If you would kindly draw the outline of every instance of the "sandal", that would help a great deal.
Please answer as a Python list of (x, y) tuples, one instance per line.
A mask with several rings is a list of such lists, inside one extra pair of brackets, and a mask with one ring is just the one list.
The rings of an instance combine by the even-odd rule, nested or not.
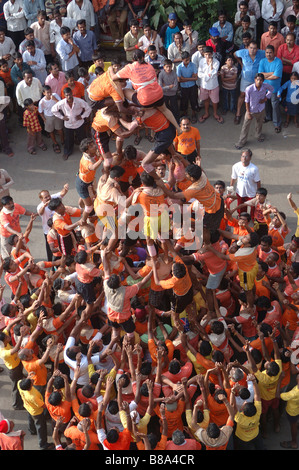
[(287, 128), (289, 124), (290, 123), (286, 122), (284, 124), (284, 128)]
[(260, 142), (264, 142), (265, 138), (262, 136), (257, 139), (259, 143)]
[(239, 123), (240, 125), (241, 120), (241, 116), (239, 116), (235, 115), (234, 122), (234, 124), (238, 125)]
[(134, 141), (134, 145), (138, 145), (141, 141), (143, 139), (139, 136), (137, 136)]
[(223, 118), (222, 117), (222, 116), (215, 117), (214, 115), (214, 118), (218, 123), (223, 124), (224, 122)]
[(204, 123), (209, 117), (210, 116), (206, 116), (204, 115), (200, 117), (199, 120), (200, 123)]
[(46, 151), (47, 150), (47, 146), (45, 145), (44, 145), (40, 147), (43, 151)]
[(150, 135), (148, 136), (147, 137), (148, 141), (150, 142), (154, 142), (154, 138)]
[(290, 441), (282, 441), (284, 442), (280, 442), (280, 445), (282, 448), (289, 449), (297, 450), (298, 448), (298, 446), (294, 447), (293, 448)]
[(37, 154), (35, 150), (34, 150), (29, 151), (28, 149), (28, 153), (31, 155), (36, 155)]
[(276, 127), (275, 130), (276, 133), (280, 133), (281, 131), (281, 127)]
[(53, 144), (53, 149), (55, 153), (61, 153), (61, 149), (59, 145), (60, 144)]

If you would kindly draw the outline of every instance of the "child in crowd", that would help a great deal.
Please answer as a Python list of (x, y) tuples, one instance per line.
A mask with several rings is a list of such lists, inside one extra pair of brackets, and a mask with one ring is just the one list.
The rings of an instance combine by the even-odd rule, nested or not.
[(34, 104), (32, 98), (28, 98), (24, 100), (24, 104), (25, 110), (23, 116), (23, 126), (27, 128), (27, 149), (30, 155), (36, 155), (36, 146), (38, 146), (44, 151), (48, 150), (42, 138), (42, 133), (41, 135), (42, 128), (39, 121), (39, 115), (38, 108)]
[(290, 80), (286, 81), (279, 89), (277, 93), (277, 97), (281, 99), (282, 92), (285, 90), (287, 91), (286, 97), (283, 103), (285, 108), (286, 116), (286, 120), (284, 124), (284, 128), (288, 127), (290, 121), (290, 117), (293, 117), (295, 126), (298, 128), (299, 124), (297, 121), (297, 116), (299, 109), (298, 103), (295, 103), (291, 96), (297, 95), (299, 86), (299, 76), (297, 72), (292, 72), (290, 76)]
[(39, 102), (38, 107), (38, 111), (43, 120), (45, 124), (45, 131), (49, 132), (51, 139), (53, 143), (53, 149), (55, 153), (60, 153), (61, 149), (56, 139), (55, 132), (56, 131), (58, 132), (62, 145), (64, 144), (63, 121), (53, 115), (51, 110), (53, 105), (57, 102), (60, 101), (60, 97), (56, 93), (52, 93), (50, 86), (44, 84), (43, 91), (43, 98)]
[(78, 71), (79, 79), (78, 77), (78, 82), (82, 84), (84, 84), (83, 85), (85, 89), (91, 84), (93, 80), (97, 77), (95, 73), (89, 73), (87, 69), (83, 67), (80, 67)]
[(236, 66), (232, 55), (228, 55), (226, 58), (225, 63), (220, 70), (220, 74), (222, 86), (222, 97), (223, 101), (222, 106), (222, 113), (226, 114), (229, 110), (234, 113), (236, 112), (236, 91), (238, 76), (238, 70)]
[(164, 62), (163, 70), (159, 73), (158, 80), (159, 85), (162, 87), (163, 91), (164, 98), (166, 105), (172, 112), (176, 119), (179, 120), (179, 113), (177, 92), (178, 90), (178, 81), (176, 72), (173, 69), (173, 64), (170, 59), (166, 59)]

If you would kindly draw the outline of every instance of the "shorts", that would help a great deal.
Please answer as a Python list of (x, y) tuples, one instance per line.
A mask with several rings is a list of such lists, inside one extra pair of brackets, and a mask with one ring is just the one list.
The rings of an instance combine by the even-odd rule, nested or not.
[(173, 297), (171, 302), (172, 310), (177, 313), (181, 313), (192, 303), (193, 299), (193, 287), (191, 287), (188, 292), (184, 295), (183, 296), (179, 296), (174, 293), (173, 292)]
[(214, 274), (211, 274), (210, 272), (206, 286), (207, 290), (208, 289), (214, 290), (218, 288), (221, 281), (226, 271), (226, 267), (227, 269), (226, 265), (225, 268), (219, 272)]
[(135, 325), (133, 320), (131, 316), (130, 318), (125, 321), (121, 323), (116, 322), (112, 321), (108, 318), (108, 325), (116, 329), (122, 328), (126, 333), (133, 333), (135, 330)]
[(54, 116), (46, 116), (45, 114), (45, 123), (44, 127), (45, 131), (51, 133), (55, 131), (56, 130), (62, 130), (64, 125), (64, 123), (62, 119), (60, 119), (53, 115)]
[(133, 94), (131, 100), (135, 105), (140, 107), (145, 108), (159, 107), (163, 105), (164, 103), (164, 96), (155, 102), (150, 104), (144, 105), (141, 104), (138, 99), (138, 94), (137, 92)]
[(173, 141), (176, 135), (176, 131), (174, 126), (170, 123), (169, 122), (169, 126), (165, 129), (162, 130), (155, 133), (155, 142), (154, 147), (152, 150), (154, 153), (158, 155), (166, 151), (173, 143)]
[(214, 213), (209, 213), (205, 212), (203, 220), (203, 225), (209, 229), (210, 230), (216, 230), (219, 228), (224, 215), (224, 202), (222, 198), (221, 199), (221, 205), (219, 209)]
[(240, 92), (245, 92), (246, 88), (253, 83), (253, 82), (246, 80), (245, 79), (241, 77), (240, 86)]
[(164, 212), (156, 217), (154, 216), (145, 216), (144, 219), (144, 235), (149, 238), (153, 240), (157, 240), (159, 232), (160, 233), (169, 233), (170, 226), (169, 215), (168, 211)]
[(62, 236), (58, 234), (58, 242), (59, 248), (62, 254), (65, 255), (71, 255), (74, 248), (73, 239), (72, 233), (66, 236)]
[(100, 132), (93, 130), (94, 138), (101, 154), (107, 153), (110, 152), (109, 144), (110, 140), (110, 137), (108, 133), (106, 132)]
[(171, 299), (172, 290), (170, 289), (163, 289), (162, 291), (158, 291), (150, 289), (149, 294), (149, 305), (158, 309), (158, 310), (165, 311), (169, 311), (171, 308), (171, 303), (170, 299)]
[(196, 158), (198, 154), (196, 150), (193, 151), (193, 152), (187, 155), (180, 154), (190, 163), (188, 164), (191, 164), (195, 163)]
[(255, 285), (255, 280), (257, 275), (258, 269), (258, 263), (256, 263), (256, 264), (249, 272), (245, 272), (241, 270), (239, 270), (238, 275), (239, 275), (240, 283), (241, 287), (246, 291), (248, 291), (252, 290)]
[(95, 291), (94, 293), (94, 288), (95, 284), (99, 281), (95, 278), (94, 281), (90, 283), (83, 283), (76, 279), (75, 285), (77, 293), (81, 295), (81, 296), (87, 304), (93, 304), (96, 300)]
[(291, 425), (297, 423), (297, 422), (299, 418), (299, 414), (295, 416), (293, 416), (289, 415), (286, 411), (286, 416), (288, 420), (288, 421)]
[(200, 87), (200, 100), (204, 101), (208, 99), (209, 99), (213, 102), (211, 103), (219, 103), (219, 86), (211, 90), (203, 89), (205, 88)]
[(279, 407), (280, 400), (279, 398), (275, 398), (271, 400), (267, 400), (261, 399), (262, 407), (262, 414), (266, 414), (271, 407), (274, 411), (274, 409), (278, 409)]
[(77, 175), (75, 183), (76, 188), (77, 192), (82, 199), (86, 199), (91, 196), (90, 195), (88, 189), (88, 187), (93, 183), (85, 183), (85, 182), (81, 180), (81, 178)]

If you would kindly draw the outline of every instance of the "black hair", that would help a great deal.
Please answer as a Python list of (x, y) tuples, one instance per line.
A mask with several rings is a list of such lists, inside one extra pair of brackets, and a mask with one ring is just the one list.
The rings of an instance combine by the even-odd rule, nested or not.
[(268, 272), (269, 268), (268, 264), (265, 262), (261, 260), (258, 260), (258, 264), (260, 265), (262, 270), (266, 273)]
[(62, 26), (60, 29), (60, 35), (62, 36), (66, 34), (71, 32), (70, 28), (66, 26)]
[(53, 406), (57, 406), (61, 403), (62, 399), (61, 394), (60, 395), (59, 391), (53, 391), (50, 395), (48, 399), (49, 403)]
[(186, 268), (184, 264), (175, 262), (173, 265), (172, 271), (174, 276), (179, 279), (183, 278), (186, 274), (187, 272)]
[(115, 166), (111, 168), (110, 173), (110, 177), (113, 179), (117, 177), (121, 177), (123, 175), (125, 171), (122, 167), (119, 166)]
[(79, 412), (80, 416), (85, 417), (90, 417), (92, 411), (91, 408), (88, 403), (82, 403), (79, 407)]
[(220, 435), (220, 430), (216, 423), (210, 423), (207, 428), (207, 433), (208, 437), (215, 439), (217, 439)]
[(218, 335), (223, 333), (224, 331), (224, 323), (217, 320), (212, 323), (211, 328), (212, 332)]
[(175, 360), (172, 360), (169, 364), (169, 369), (168, 367), (169, 372), (173, 374), (177, 374), (181, 369), (179, 362)]
[(155, 185), (155, 179), (150, 175), (146, 172), (145, 171), (141, 173), (140, 177), (142, 184), (146, 185), (147, 186), (154, 187)]
[(112, 274), (109, 278), (107, 282), (108, 287), (112, 289), (116, 289), (120, 287), (120, 279), (118, 275), (116, 274)]
[(250, 402), (248, 402), (244, 405), (243, 410), (243, 414), (248, 417), (250, 417), (255, 416), (255, 415), (257, 411), (255, 406), (254, 403)]
[(269, 235), (263, 235), (260, 240), (260, 242), (263, 242), (269, 245), (270, 246), (271, 246), (273, 241), (271, 236)]
[(205, 357), (210, 355), (212, 351), (212, 347), (209, 341), (204, 340), (200, 342), (199, 350), (200, 354)]
[(119, 434), (117, 430), (116, 429), (112, 429), (108, 431), (106, 437), (107, 441), (112, 444), (112, 443), (116, 443), (119, 437)]
[(88, 255), (86, 251), (84, 250), (79, 250), (81, 251), (77, 252), (74, 258), (74, 261), (79, 264), (85, 264), (88, 258)]
[(202, 170), (200, 166), (194, 164), (190, 164), (192, 165), (188, 165), (185, 169), (185, 172), (191, 177), (197, 181), (201, 178), (202, 172)]

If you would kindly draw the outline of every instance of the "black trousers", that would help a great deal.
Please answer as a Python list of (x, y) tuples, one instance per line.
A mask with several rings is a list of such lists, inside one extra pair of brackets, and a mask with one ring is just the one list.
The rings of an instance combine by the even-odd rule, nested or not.
[(79, 128), (75, 129), (71, 129), (64, 126), (64, 135), (65, 139), (64, 146), (64, 154), (70, 156), (73, 152), (73, 150), (75, 142), (75, 137), (76, 137), (79, 143), (86, 137), (85, 123), (83, 123)]
[(196, 111), (198, 107), (198, 89), (197, 85), (194, 85), (194, 86), (186, 88), (181, 87), (181, 98), (180, 107), (181, 111), (187, 111), (189, 102), (190, 106), (193, 111)]

